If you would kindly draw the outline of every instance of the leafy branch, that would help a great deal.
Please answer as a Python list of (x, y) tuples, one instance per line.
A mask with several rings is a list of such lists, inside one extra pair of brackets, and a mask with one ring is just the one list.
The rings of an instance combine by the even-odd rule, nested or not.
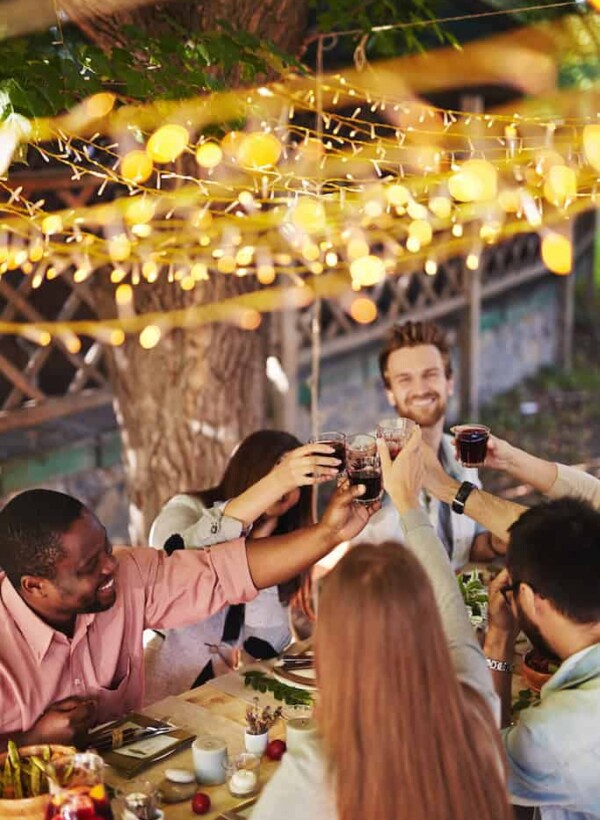
[(309, 692), (291, 687), (276, 680), (259, 671), (248, 671), (243, 674), (244, 680), (244, 685), (262, 693), (271, 692), (275, 699), (284, 702), (288, 705), (298, 706), (303, 705), (307, 706), (312, 704), (313, 700), (312, 696)]

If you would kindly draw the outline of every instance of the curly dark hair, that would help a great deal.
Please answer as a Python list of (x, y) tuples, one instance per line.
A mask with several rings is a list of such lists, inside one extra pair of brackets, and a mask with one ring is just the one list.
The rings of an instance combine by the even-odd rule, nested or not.
[(71, 496), (59, 492), (42, 489), (35, 489), (20, 493), (7, 503), (0, 512), (0, 566), (14, 586), (19, 587), (23, 575), (32, 575), (51, 579), (55, 577), (57, 561), (65, 555), (61, 537), (81, 515), (85, 507), (81, 502)]
[(445, 374), (448, 379), (452, 376), (453, 372), (450, 347), (445, 333), (442, 328), (432, 322), (408, 321), (402, 324), (393, 326), (387, 334), (384, 345), (379, 355), (379, 366), (381, 375), (386, 388), (390, 387), (387, 371), (389, 356), (396, 350), (408, 347), (415, 347), (423, 345), (432, 345), (438, 349), (443, 361)]

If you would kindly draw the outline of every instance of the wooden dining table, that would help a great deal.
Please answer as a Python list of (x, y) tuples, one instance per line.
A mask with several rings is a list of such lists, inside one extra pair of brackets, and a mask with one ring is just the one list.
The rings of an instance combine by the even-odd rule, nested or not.
[[(245, 708), (257, 697), (260, 705), (275, 707), (282, 704), (274, 699), (271, 694), (258, 692), (244, 686), (244, 677), (238, 672), (233, 672), (213, 680), (198, 688), (162, 700), (143, 709), (143, 714), (159, 719), (166, 719), (197, 736), (204, 735), (217, 736), (225, 741), (230, 757), (244, 751)], [(231, 796), (226, 783), (214, 786), (198, 786), (198, 790), (210, 795), (211, 810), (203, 816), (204, 820), (231, 819), (249, 803), (248, 799)], [(139, 775), (139, 779), (147, 780), (157, 785), (163, 780), (167, 769), (174, 768), (193, 770), (192, 749), (188, 747), (158, 762)], [(191, 820), (198, 817), (192, 810), (191, 799), (178, 803), (162, 805), (166, 820)], [(115, 789), (125, 789), (133, 781), (125, 779), (114, 767), (108, 766), (105, 775), (106, 782)], [(280, 765), (264, 756), (261, 760), (259, 782), (262, 789)], [(269, 732), (270, 739), (285, 739), (285, 721), (281, 718)], [(267, 670), (258, 664), (250, 668)]]

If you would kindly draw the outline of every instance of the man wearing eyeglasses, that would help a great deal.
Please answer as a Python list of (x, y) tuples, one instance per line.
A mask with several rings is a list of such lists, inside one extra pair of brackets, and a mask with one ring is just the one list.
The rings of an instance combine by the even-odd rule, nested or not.
[[(500, 537), (508, 537), (506, 567), (490, 586), (488, 615), (489, 624), (484, 647), (497, 692), (502, 701), (503, 735), (508, 764), (508, 785), (514, 805), (536, 807), (536, 818), (543, 820), (590, 820), (600, 817), (600, 510), (599, 481), (574, 469), (544, 462), (521, 452), (520, 463), (529, 473), (525, 479), (549, 494), (578, 495), (583, 484), (591, 504), (573, 497), (565, 497), (528, 509), (474, 488), (464, 502), (467, 513)], [(543, 654), (557, 657), (560, 667), (542, 689), (540, 703), (519, 713), (517, 725), (510, 725), (511, 688), (515, 642), (520, 629)], [(455, 481), (440, 472), (437, 459), (424, 448), (426, 467), (425, 483), (436, 496), (450, 499), (458, 490)]]

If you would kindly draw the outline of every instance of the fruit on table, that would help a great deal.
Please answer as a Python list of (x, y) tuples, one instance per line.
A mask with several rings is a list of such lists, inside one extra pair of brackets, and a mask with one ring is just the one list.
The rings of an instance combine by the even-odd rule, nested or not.
[(271, 760), (276, 761), (280, 761), (287, 748), (286, 743), (282, 740), (276, 739), (269, 742), (266, 749), (266, 756)]
[(211, 801), (209, 796), (205, 793), (201, 792), (197, 792), (192, 799), (192, 809), (195, 814), (202, 815), (207, 814), (211, 807)]

